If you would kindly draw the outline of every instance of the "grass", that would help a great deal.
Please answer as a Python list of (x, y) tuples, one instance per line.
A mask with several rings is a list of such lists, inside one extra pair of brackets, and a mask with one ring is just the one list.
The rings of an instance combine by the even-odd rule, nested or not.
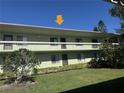
[[(89, 69), (83, 68), (85, 69), (75, 70), (68, 71), (57, 73), (55, 73), (43, 75), (39, 75), (36, 77), (36, 81), (38, 82), (37, 84), (31, 87), (27, 88), (19, 88), (8, 90), (0, 91), (0, 93), (54, 93), (67, 91), (67, 93), (70, 91), (71, 93), (73, 89), (78, 89), (78, 93), (80, 90), (83, 91), (82, 89), (86, 87), (91, 85), (100, 84), (101, 82), (105, 82), (105, 81), (107, 82), (111, 80), (118, 79), (116, 78), (124, 77), (124, 69)], [(91, 93), (98, 93), (92, 91)], [(102, 92), (100, 93), (105, 93), (106, 92)], [(85, 92), (83, 93), (87, 93), (89, 92)], [(112, 86), (113, 85), (109, 86), (112, 87)], [(74, 93), (76, 93), (75, 91)], [(101, 92), (97, 92), (99, 93)]]

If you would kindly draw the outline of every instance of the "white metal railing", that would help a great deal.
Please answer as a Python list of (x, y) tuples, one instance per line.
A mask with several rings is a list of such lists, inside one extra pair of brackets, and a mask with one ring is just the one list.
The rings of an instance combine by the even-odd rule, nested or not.
[[(0, 41), (0, 51), (7, 51), (11, 50), (9, 51), (17, 50), (21, 48), (25, 48), (30, 50), (33, 51), (51, 51), (66, 50), (95, 50), (100, 48), (98, 47), (102, 44), (100, 43), (88, 43), (84, 42), (86, 43), (70, 42), (39, 42), (23, 41)], [(117, 43), (112, 43), (117, 45), (119, 44)]]
[(24, 41), (0, 41), (0, 44), (6, 44), (4, 43), (15, 44), (44, 44), (48, 45), (53, 44), (59, 44), (59, 45), (63, 44), (72, 45), (100, 45), (102, 43), (85, 43), (71, 42), (38, 42)]

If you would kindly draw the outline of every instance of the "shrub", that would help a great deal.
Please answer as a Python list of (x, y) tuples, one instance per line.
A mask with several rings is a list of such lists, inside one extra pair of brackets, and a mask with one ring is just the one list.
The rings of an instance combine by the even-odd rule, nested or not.
[(112, 43), (106, 42), (101, 45), (101, 49), (99, 53), (99, 56), (98, 57), (93, 59), (88, 63), (88, 67), (93, 68), (119, 68), (121, 64), (122, 60), (121, 49), (119, 45), (113, 45)]
[[(11, 53), (9, 53), (4, 57), (4, 61), (2, 65), (2, 68), (5, 75), (6, 73), (6, 76), (11, 77), (17, 77), (15, 80), (16, 84), (17, 83), (19, 82), (19, 84), (21, 80), (22, 81), (24, 76), (27, 76), (27, 78), (31, 76), (29, 76), (30, 71), (31, 73), (34, 67), (35, 69), (35, 66), (39, 64), (39, 62), (35, 56), (32, 52), (26, 49), (20, 49)], [(9, 79), (8, 80), (9, 82)]]

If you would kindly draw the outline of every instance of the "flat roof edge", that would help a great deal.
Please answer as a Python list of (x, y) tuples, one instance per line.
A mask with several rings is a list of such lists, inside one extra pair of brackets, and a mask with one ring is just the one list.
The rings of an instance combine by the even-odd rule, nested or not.
[[(17, 26), (28, 27), (39, 28), (52, 29), (58, 30), (62, 30), (75, 31), (81, 32), (92, 33), (101, 33), (102, 34), (101, 32), (97, 32), (93, 31), (85, 30), (71, 29), (65, 28), (57, 28), (53, 27), (41, 26), (34, 25), (22, 24), (14, 23), (0, 22), (0, 25), (8, 25)], [(104, 34), (111, 34), (120, 35), (116, 33), (102, 33)]]

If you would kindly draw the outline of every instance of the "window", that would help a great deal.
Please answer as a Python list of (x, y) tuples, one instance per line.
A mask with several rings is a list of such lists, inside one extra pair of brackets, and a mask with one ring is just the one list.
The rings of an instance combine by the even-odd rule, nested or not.
[(92, 43), (98, 43), (98, 40), (96, 39), (92, 39)]
[(13, 35), (4, 35), (3, 38), (4, 41), (13, 41)]
[[(84, 41), (80, 38), (76, 38), (75, 41), (77, 43), (82, 43)], [(83, 45), (81, 44), (75, 44), (78, 45)]]
[(77, 58), (80, 62), (82, 58), (82, 55), (79, 53), (78, 55), (77, 53)]
[(17, 36), (17, 41), (23, 41), (23, 36)]
[(51, 58), (52, 63), (55, 63), (59, 61), (59, 55), (52, 55)]
[(77, 59), (78, 61), (82, 61), (83, 58), (84, 60), (84, 55), (80, 53), (77, 54)]
[[(21, 36), (17, 36), (17, 41), (27, 41), (27, 37)], [(18, 45), (27, 45), (25, 44), (19, 43)]]
[[(58, 38), (53, 38), (55, 37), (51, 38), (50, 37), (50, 42), (58, 42)], [(58, 45), (56, 44), (50, 44), (53, 45)]]

